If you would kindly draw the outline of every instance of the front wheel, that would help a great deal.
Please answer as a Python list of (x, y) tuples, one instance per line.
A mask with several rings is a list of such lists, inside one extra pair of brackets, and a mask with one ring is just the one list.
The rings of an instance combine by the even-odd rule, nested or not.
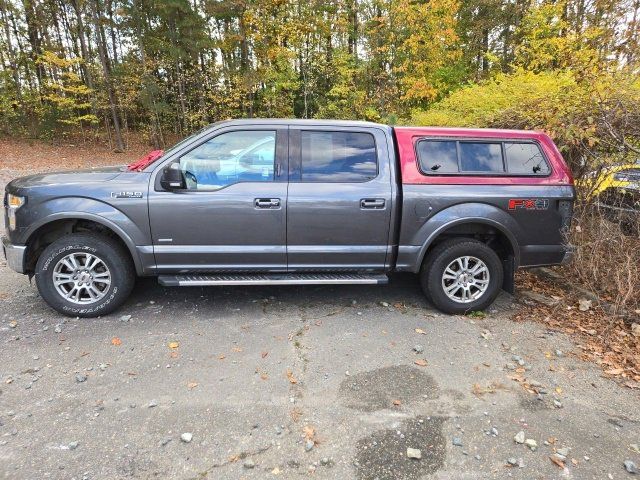
[(46, 247), (37, 261), (35, 275), (38, 291), (47, 304), (62, 314), (83, 317), (94, 317), (107, 314), (119, 307), (129, 296), (135, 281), (135, 272), (128, 254), (121, 245), (109, 238), (90, 233), (78, 233), (61, 237)]
[(465, 238), (446, 241), (435, 247), (426, 260), (420, 273), (420, 281), (424, 292), (437, 308), (446, 313), (457, 314), (486, 309), (493, 302), (499, 293), (503, 280), (503, 272), (502, 263), (495, 251), (480, 241)]

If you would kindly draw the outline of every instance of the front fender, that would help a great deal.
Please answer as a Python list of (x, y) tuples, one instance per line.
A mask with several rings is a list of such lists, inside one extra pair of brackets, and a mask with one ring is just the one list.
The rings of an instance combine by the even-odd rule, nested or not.
[(20, 231), (20, 243), (26, 245), (40, 228), (52, 222), (60, 220), (71, 220), (76, 219), (94, 221), (112, 230), (126, 245), (134, 261), (136, 269), (139, 273), (142, 268), (140, 259), (136, 249), (136, 245), (145, 245), (149, 244), (148, 234), (140, 229), (135, 222), (121, 211), (109, 204), (97, 200), (86, 198), (66, 197), (49, 200), (29, 209), (28, 217), (23, 220), (27, 227)]
[(476, 202), (459, 204), (443, 209), (425, 221), (409, 241), (409, 245), (399, 247), (398, 266), (404, 270), (418, 272), (428, 249), (438, 237), (454, 226), (471, 223), (488, 225), (503, 233), (510, 243), (514, 253), (516, 265), (519, 265), (520, 255), (519, 243), (523, 236), (522, 229), (514, 219), (503, 210), (492, 205)]

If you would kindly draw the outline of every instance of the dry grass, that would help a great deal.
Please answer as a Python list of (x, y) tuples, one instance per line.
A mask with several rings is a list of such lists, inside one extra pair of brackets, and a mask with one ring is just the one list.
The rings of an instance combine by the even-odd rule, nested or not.
[(640, 237), (623, 233), (619, 224), (606, 219), (601, 211), (593, 208), (585, 211), (575, 219), (570, 242), (577, 246), (576, 256), (573, 263), (563, 269), (564, 274), (590, 290), (599, 294), (601, 298), (612, 304), (616, 312), (640, 310)]

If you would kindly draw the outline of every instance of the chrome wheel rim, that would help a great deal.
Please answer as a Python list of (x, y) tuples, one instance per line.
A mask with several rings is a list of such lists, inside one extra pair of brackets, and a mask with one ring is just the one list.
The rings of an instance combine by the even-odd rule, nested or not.
[(490, 280), (490, 275), (488, 267), (483, 261), (476, 257), (472, 256), (464, 256), (454, 259), (445, 269), (442, 276), (442, 287), (447, 297), (457, 303), (469, 303), (477, 300), (484, 295), (488, 288)]
[(111, 274), (105, 262), (97, 256), (83, 252), (75, 252), (67, 255), (58, 261), (53, 270), (53, 283), (57, 293), (67, 301), (76, 304), (92, 304), (102, 299), (108, 291), (111, 283)]

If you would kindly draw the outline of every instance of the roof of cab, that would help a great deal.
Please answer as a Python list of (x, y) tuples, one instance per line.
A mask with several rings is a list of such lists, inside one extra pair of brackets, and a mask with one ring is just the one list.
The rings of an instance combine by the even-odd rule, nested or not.
[(227, 126), (240, 125), (294, 125), (317, 126), (359, 126), (364, 127), (391, 128), (387, 125), (371, 122), (355, 120), (338, 120), (316, 119), (294, 119), (272, 118), (251, 118), (249, 119), (233, 119), (217, 122), (211, 125), (223, 125)]
[(422, 126), (393, 126), (372, 122), (356, 120), (310, 119), (263, 118), (250, 118), (246, 119), (232, 119), (216, 122), (209, 127), (245, 125), (284, 125), (317, 126), (328, 127), (332, 126), (343, 127), (373, 127), (388, 130), (392, 129), (401, 134), (413, 136), (419, 135), (440, 136), (459, 136), (505, 138), (537, 138), (546, 135), (542, 132), (538, 131), (482, 128), (469, 128)]

